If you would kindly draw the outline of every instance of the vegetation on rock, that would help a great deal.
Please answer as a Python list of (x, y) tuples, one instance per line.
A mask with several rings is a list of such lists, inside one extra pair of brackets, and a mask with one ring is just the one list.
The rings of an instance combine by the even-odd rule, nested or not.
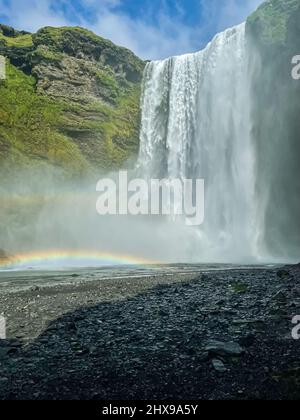
[(71, 175), (79, 175), (87, 171), (116, 169), (122, 167), (131, 156), (136, 156), (139, 142), (139, 112), (140, 88), (144, 63), (128, 50), (117, 46), (85, 29), (64, 27), (60, 28), (43, 28), (35, 34), (20, 32), (4, 25), (0, 25), (0, 54), (7, 58), (7, 80), (0, 83), (0, 154), (1, 166), (23, 165), (34, 166), (45, 162), (61, 168)]
[[(294, 247), (295, 251), (295, 258), (299, 257), (298, 253), (300, 244), (299, 218), (300, 196), (300, 169), (299, 162), (300, 146), (299, 142), (300, 124), (300, 83), (292, 78), (292, 58), (300, 53), (300, 0), (268, 0), (247, 21), (247, 32), (249, 44), (251, 51), (251, 61), (252, 83), (251, 90), (253, 98), (252, 130), (257, 158), (257, 191), (261, 203), (266, 203), (265, 232), (260, 233), (260, 238), (271, 238), (266, 245), (283, 257), (285, 250)], [(264, 176), (266, 169), (271, 166), (274, 173), (269, 173), (268, 177)], [(288, 237), (290, 243), (284, 243)]]
[(261, 40), (261, 42), (267, 45), (280, 44), (285, 44), (289, 27), (289, 21), (293, 13), (297, 11), (300, 5), (299, 0), (268, 0), (259, 7), (257, 11), (248, 18), (248, 27), (252, 34)]

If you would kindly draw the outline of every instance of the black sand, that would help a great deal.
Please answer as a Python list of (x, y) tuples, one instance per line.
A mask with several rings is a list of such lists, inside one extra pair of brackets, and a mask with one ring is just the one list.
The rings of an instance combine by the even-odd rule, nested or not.
[(81, 274), (71, 274), (66, 282), (49, 282), (46, 287), (36, 286), (24, 289), (0, 288), (0, 312), (7, 317), (8, 339), (0, 341), (0, 399), (177, 399), (300, 399), (300, 341), (292, 339), (292, 318), (300, 313), (300, 267), (293, 266), (283, 268), (244, 268), (204, 273), (196, 267), (185, 274), (183, 269), (172, 270), (169, 275), (158, 273), (154, 276), (145, 273), (139, 277), (97, 280), (97, 273), (94, 278), (84, 282)]

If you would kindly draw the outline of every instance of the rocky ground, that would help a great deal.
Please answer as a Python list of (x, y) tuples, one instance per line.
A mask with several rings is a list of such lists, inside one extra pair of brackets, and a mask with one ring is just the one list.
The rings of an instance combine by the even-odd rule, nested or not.
[(241, 269), (208, 273), (180, 274), (167, 277), (147, 277), (119, 280), (90, 281), (86, 284), (57, 286), (32, 290), (0, 293), (0, 309), (8, 318), (8, 339), (0, 341), (0, 399), (9, 399), (183, 399), (300, 399), (300, 341), (292, 340), (292, 318), (300, 313), (300, 265), (277, 269)]

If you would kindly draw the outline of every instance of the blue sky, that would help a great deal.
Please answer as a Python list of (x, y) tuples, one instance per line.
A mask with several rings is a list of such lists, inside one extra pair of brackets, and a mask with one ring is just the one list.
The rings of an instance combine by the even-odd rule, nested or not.
[(262, 0), (0, 0), (0, 22), (8, 24), (20, 29), (35, 31), (41, 27), (46, 26), (78, 25), (88, 28), (118, 44), (129, 48), (142, 58), (149, 59), (158, 59), (170, 56), (199, 50), (218, 32), (241, 22), (262, 3)]

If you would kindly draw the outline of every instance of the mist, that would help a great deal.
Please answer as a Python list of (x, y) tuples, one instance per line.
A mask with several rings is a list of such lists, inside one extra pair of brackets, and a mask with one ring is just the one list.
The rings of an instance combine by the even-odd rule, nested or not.
[[(51, 250), (66, 250), (110, 253), (114, 255), (127, 255), (137, 259), (142, 259), (160, 263), (188, 261), (197, 260), (197, 253), (193, 251), (193, 245), (197, 238), (197, 232), (185, 225), (184, 220), (175, 222), (166, 217), (150, 216), (100, 216), (95, 207), (100, 194), (95, 190), (98, 178), (88, 177), (79, 181), (66, 181), (63, 176), (52, 168), (48, 168), (47, 172), (36, 170), (27, 171), (18, 174), (17, 178), (13, 176), (1, 185), (0, 248), (8, 255), (12, 255)], [(113, 173), (105, 176), (117, 180), (118, 173)]]
[[(96, 206), (99, 195), (95, 187), (101, 178), (118, 179), (118, 173), (100, 174), (69, 181), (62, 170), (45, 165), (29, 169), (11, 168), (9, 174), (3, 172), (0, 190), (1, 207), (0, 216), (0, 256), (53, 251), (93, 252), (127, 256), (152, 263), (238, 263), (297, 262), (300, 247), (299, 200), (300, 195), (298, 151), (299, 115), (299, 83), (291, 78), (290, 58), (296, 53), (294, 47), (286, 53), (284, 69), (281, 60), (273, 60), (272, 51), (260, 51), (257, 40), (247, 38), (246, 25), (242, 24), (220, 34), (201, 52), (148, 63), (145, 70), (141, 103), (142, 111), (139, 158), (129, 174), (130, 178), (183, 180), (188, 179), (203, 179), (205, 183), (205, 206), (204, 223), (200, 226), (187, 226), (184, 219), (161, 216), (99, 216)], [(273, 91), (277, 71), (282, 80)], [(290, 77), (287, 84), (282, 77)]]

